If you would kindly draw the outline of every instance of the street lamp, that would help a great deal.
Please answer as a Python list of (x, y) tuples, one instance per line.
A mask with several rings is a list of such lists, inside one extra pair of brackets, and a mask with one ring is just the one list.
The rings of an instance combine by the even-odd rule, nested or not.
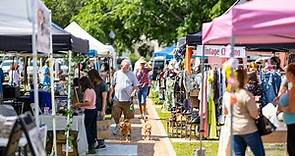
[(114, 40), (116, 36), (114, 32), (112, 31), (110, 31), (109, 36), (111, 39), (112, 44), (111, 42), (112, 46), (114, 41)]

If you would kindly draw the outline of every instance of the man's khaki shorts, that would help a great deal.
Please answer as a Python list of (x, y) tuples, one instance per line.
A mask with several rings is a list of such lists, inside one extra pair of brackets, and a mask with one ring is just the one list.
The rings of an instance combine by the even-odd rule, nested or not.
[(112, 115), (116, 123), (118, 124), (121, 116), (122, 115), (122, 111), (123, 112), (125, 120), (126, 119), (131, 119), (130, 115), (129, 114), (130, 102), (127, 101), (125, 102), (114, 101), (112, 111)]

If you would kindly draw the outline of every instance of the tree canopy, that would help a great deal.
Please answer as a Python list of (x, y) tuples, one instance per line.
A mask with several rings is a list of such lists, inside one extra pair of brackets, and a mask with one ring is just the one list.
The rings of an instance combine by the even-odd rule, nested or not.
[[(133, 45), (136, 43), (140, 43), (144, 40), (152, 40), (157, 39), (160, 45), (168, 45), (177, 42), (177, 39), (186, 35), (192, 32), (196, 32), (200, 31), (203, 23), (209, 21), (225, 12), (236, 0), (86, 0), (45, 0), (46, 5), (53, 11), (53, 20), (62, 26), (68, 25), (71, 21), (75, 21), (80, 25), (88, 32), (103, 43), (111, 43), (114, 41), (108, 36), (112, 30), (115, 34), (115, 38), (114, 43), (117, 49), (122, 51), (126, 49), (132, 50)], [(141, 49), (148, 49), (146, 46)]]

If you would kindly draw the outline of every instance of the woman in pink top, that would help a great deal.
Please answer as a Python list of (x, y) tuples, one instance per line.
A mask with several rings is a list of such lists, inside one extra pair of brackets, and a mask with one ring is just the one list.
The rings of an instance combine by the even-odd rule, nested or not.
[(84, 94), (82, 103), (78, 103), (74, 104), (74, 107), (78, 107), (82, 109), (84, 109), (85, 119), (84, 117), (84, 122), (86, 130), (88, 146), (88, 153), (91, 154), (96, 154), (94, 146), (96, 137), (96, 118), (97, 114), (96, 107), (96, 95), (92, 85), (89, 79), (85, 76), (79, 80), (79, 81), (81, 89)]

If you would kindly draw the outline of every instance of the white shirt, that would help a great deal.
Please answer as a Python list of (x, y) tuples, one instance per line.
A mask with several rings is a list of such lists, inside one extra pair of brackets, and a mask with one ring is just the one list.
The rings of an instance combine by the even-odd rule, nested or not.
[[(14, 84), (12, 85), (19, 86), (20, 86), (20, 76), (18, 72), (18, 70), (10, 70), (9, 73), (9, 84)], [(13, 75), (13, 79), (12, 78), (12, 73)], [(13, 83), (12, 83), (12, 79), (13, 81)]]

